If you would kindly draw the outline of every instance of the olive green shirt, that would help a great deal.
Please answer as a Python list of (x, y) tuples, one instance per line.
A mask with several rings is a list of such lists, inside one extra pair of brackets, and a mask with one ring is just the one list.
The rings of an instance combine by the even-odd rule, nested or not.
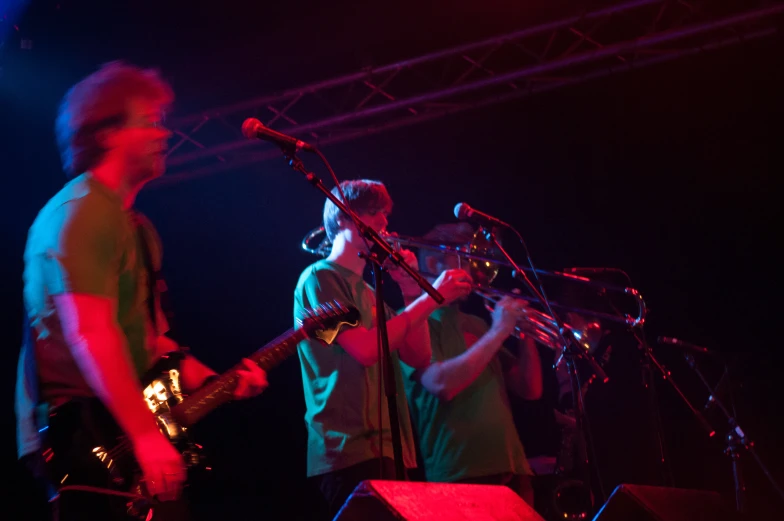
[[(379, 457), (381, 448), (385, 457), (393, 457), (387, 402), (381, 386), (381, 375), (378, 364), (365, 368), (337, 343), (329, 345), (312, 338), (299, 343), (298, 352), (301, 367), (306, 408), (305, 420), (308, 436), (307, 459), (307, 476), (314, 476), (341, 469)], [(295, 290), (294, 316), (299, 318), (303, 309), (314, 308), (320, 304), (336, 300), (343, 305), (356, 307), (360, 311), (362, 327), (370, 328), (375, 325), (375, 293), (359, 274), (326, 260), (321, 260), (306, 268), (301, 275)], [(415, 447), (397, 351), (390, 354), (396, 377), (401, 436), (404, 465), (408, 468), (416, 467)], [(386, 317), (393, 317), (393, 312), (386, 307)], [(382, 448), (379, 447), (379, 430), (382, 435)]]
[[(130, 212), (124, 210), (120, 196), (88, 174), (82, 174), (66, 184), (41, 210), (30, 228), (24, 254), (24, 304), (35, 335), (36, 359), (42, 401), (54, 402), (74, 396), (89, 397), (94, 395), (75, 362), (63, 335), (63, 327), (53, 301), (55, 295), (67, 293), (94, 295), (114, 299), (117, 303), (117, 321), (125, 338), (129, 355), (139, 377), (148, 369), (152, 353), (147, 304), (147, 273), (139, 244), (139, 237)], [(147, 239), (154, 267), (159, 270), (161, 259), (160, 240), (151, 224), (138, 214), (133, 214), (141, 220), (141, 229)], [(162, 313), (157, 307), (158, 334), (167, 329)]]
[[(419, 381), (417, 371), (402, 363), (405, 385), (424, 465), (426, 480), (433, 482), (451, 482), (468, 478), (486, 476), (502, 473), (531, 474), (513, 419), (500, 361), (496, 356), (475, 381), (449, 401), (444, 401), (427, 391)], [(489, 327), (481, 318), (460, 312), (453, 305), (437, 309), (428, 319), (434, 363), (454, 358), (464, 353), (469, 345), (486, 333)]]

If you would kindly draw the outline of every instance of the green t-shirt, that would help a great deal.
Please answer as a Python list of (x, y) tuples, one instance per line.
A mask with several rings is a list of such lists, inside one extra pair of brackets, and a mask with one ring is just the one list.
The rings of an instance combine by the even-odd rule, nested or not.
[[(112, 298), (117, 301), (117, 321), (125, 337), (133, 365), (140, 376), (148, 369), (151, 354), (147, 315), (147, 275), (131, 213), (124, 210), (119, 196), (87, 173), (68, 182), (41, 210), (30, 228), (24, 254), (24, 303), (36, 337), (36, 360), (42, 401), (55, 402), (74, 396), (87, 397), (95, 395), (82, 376), (63, 337), (63, 328), (53, 302), (53, 295), (65, 293), (86, 294)], [(160, 240), (150, 222), (139, 215), (155, 268), (159, 269), (161, 258)], [(166, 329), (159, 312), (159, 334)]]
[[(433, 482), (452, 482), (457, 480), (509, 472), (517, 474), (531, 474), (513, 419), (500, 362), (496, 357), (473, 383), (449, 401), (443, 401), (427, 391), (417, 379), (415, 370), (403, 364), (406, 391), (419, 441), (427, 480)], [(429, 324), (434, 363), (451, 359), (467, 351), (466, 337), (478, 340), (489, 328), (481, 318), (460, 312), (452, 306), (437, 309), (429, 318)]]
[[(382, 434), (384, 456), (393, 457), (387, 402), (381, 387), (381, 377), (378, 364), (365, 368), (337, 343), (327, 345), (320, 341), (310, 339), (299, 343), (298, 353), (301, 366), (306, 408), (305, 421), (308, 435), (307, 476), (314, 476), (337, 470), (378, 457), (380, 453), (378, 439), (379, 429)], [(335, 300), (344, 305), (356, 307), (360, 311), (362, 327), (370, 328), (374, 325), (375, 297), (374, 290), (357, 274), (328, 260), (321, 260), (304, 269), (295, 290), (294, 317), (300, 316), (302, 310)], [(404, 464), (408, 469), (416, 466), (415, 448), (397, 352), (391, 352), (396, 375), (398, 406)], [(394, 315), (386, 308), (387, 318)], [(379, 423), (379, 400), (381, 406)]]

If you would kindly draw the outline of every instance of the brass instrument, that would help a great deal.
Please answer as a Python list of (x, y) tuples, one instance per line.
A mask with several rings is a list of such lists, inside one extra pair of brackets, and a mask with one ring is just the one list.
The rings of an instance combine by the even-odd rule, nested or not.
[[(310, 231), (303, 239), (301, 245), (302, 249), (307, 252), (316, 255), (321, 256), (326, 258), (329, 254), (331, 250), (331, 242), (326, 235), (325, 226), (320, 226)], [(313, 244), (315, 239), (319, 239), (318, 244)]]
[[(510, 296), (532, 303), (545, 304), (536, 298), (525, 297), (520, 294), (491, 287), (502, 266), (513, 268), (508, 262), (497, 258), (495, 249), (481, 227), (473, 236), (470, 244), (459, 246), (442, 244), (422, 239), (388, 234), (381, 234), (392, 246), (434, 250), (447, 255), (455, 255), (461, 268), (466, 269), (471, 275), (474, 282), (474, 293), (484, 298), (489, 311), (503, 296)], [(636, 316), (608, 313), (582, 308), (570, 307), (550, 300), (550, 306), (555, 310), (562, 311), (580, 325), (562, 321), (564, 329), (570, 331), (582, 348), (589, 352), (594, 350), (602, 335), (601, 321), (621, 323), (631, 328), (643, 325), (647, 314), (647, 307), (639, 291), (630, 287), (614, 286), (571, 274), (537, 269), (536, 274), (594, 287), (605, 292), (614, 291), (627, 295), (633, 299), (638, 311)], [(517, 327), (516, 336), (529, 335), (543, 345), (555, 350), (562, 349), (562, 331), (558, 329), (557, 322), (552, 316), (527, 306), (524, 319)], [(331, 244), (322, 226), (310, 231), (302, 240), (302, 249), (310, 253), (326, 257), (331, 250)], [(589, 320), (584, 317), (591, 317), (597, 320)]]
[[(562, 349), (561, 331), (559, 332), (555, 319), (545, 313), (526, 306), (523, 313), (524, 315), (523, 322), (517, 325), (515, 335), (519, 338), (527, 334), (541, 344), (554, 350)], [(592, 353), (596, 348), (603, 334), (603, 329), (599, 320), (587, 320), (580, 315), (587, 312), (580, 308), (580, 314), (573, 311), (566, 312), (570, 323), (563, 321), (563, 328), (571, 332), (578, 344), (587, 351)], [(474, 293), (487, 300), (487, 309), (492, 312), (492, 305), (503, 297), (508, 296), (529, 300), (519, 294), (480, 286), (474, 289)], [(563, 307), (555, 303), (551, 302), (552, 308)], [(618, 322), (618, 316), (611, 315)], [(579, 325), (573, 323), (578, 321)]]

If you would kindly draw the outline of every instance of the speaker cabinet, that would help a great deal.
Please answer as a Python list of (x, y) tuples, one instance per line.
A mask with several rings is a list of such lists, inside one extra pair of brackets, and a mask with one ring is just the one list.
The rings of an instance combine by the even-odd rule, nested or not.
[(360, 483), (355, 489), (333, 521), (516, 521), (544, 521), (531, 507), (509, 488), (495, 485), (474, 485), (376, 480), (368, 480)]
[(671, 488), (663, 487), (623, 484), (616, 487), (605, 504), (595, 516), (593, 521), (740, 521), (744, 518), (735, 511), (734, 505), (723, 500), (716, 492), (699, 490)]

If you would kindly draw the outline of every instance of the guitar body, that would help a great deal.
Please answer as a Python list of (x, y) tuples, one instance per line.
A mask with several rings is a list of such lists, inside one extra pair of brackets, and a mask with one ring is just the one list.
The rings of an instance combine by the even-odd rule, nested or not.
[[(48, 427), (42, 431), (42, 450), (48, 478), (59, 494), (58, 502), (80, 521), (102, 521), (113, 520), (146, 521), (153, 512), (166, 510), (165, 519), (187, 518), (178, 511), (186, 506), (180, 502), (160, 504), (148, 494), (130, 442), (109, 412), (97, 398), (75, 398), (50, 411)], [(187, 429), (218, 406), (231, 400), (238, 380), (237, 370), (244, 367), (241, 363), (188, 396), (183, 394), (180, 381), (180, 367), (185, 353), (171, 352), (160, 358), (141, 380), (143, 396), (161, 431), (182, 455), (188, 470), (188, 480), (209, 469), (199, 445), (190, 439)], [(288, 331), (254, 353), (248, 358), (265, 370), (269, 370), (296, 352), (297, 344), (310, 336), (331, 345), (343, 326), (355, 327), (360, 321), (357, 308), (346, 308), (335, 302), (321, 305), (317, 310), (305, 310), (299, 328)]]
[[(51, 411), (48, 428), (43, 432), (42, 442), (48, 477), (59, 491), (62, 502), (85, 504), (92, 515), (109, 516), (113, 519), (144, 520), (155, 503), (146, 493), (140, 468), (134, 456), (131, 444), (109, 412), (97, 398), (76, 398)], [(174, 351), (162, 357), (142, 379), (144, 398), (155, 417), (160, 430), (183, 456), (190, 476), (206, 470), (204, 457), (199, 448), (190, 438), (185, 427), (179, 425), (171, 418), (171, 409), (183, 401), (179, 377), (180, 364), (184, 354)]]

